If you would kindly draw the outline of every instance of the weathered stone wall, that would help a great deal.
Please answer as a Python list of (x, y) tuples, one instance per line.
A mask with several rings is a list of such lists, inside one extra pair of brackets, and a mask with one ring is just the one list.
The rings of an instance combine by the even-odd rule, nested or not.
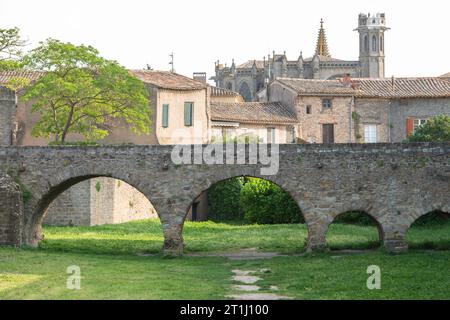
[(50, 205), (44, 219), (43, 224), (50, 225), (64, 226), (69, 225), (81, 225), (88, 226), (120, 223), (157, 217), (155, 210), (147, 198), (137, 190), (123, 181), (102, 177), (91, 179), (78, 183), (62, 193)]
[(14, 91), (8, 89), (4, 87), (0, 86), (0, 145), (12, 145), (12, 135), (15, 122), (15, 109), (16, 111), (15, 95)]
[(156, 211), (148, 199), (141, 193), (133, 187), (123, 181), (112, 179), (106, 179), (113, 182), (114, 199), (113, 218), (110, 223), (121, 223), (130, 221), (154, 218), (158, 218)]
[[(89, 147), (0, 147), (0, 168), (2, 172), (9, 172), (20, 181), (29, 192), (28, 201), (24, 204), (22, 243), (35, 246), (42, 238), (41, 225), (43, 215), (48, 205), (59, 195), (73, 185), (90, 178), (110, 177), (124, 181), (135, 187), (151, 201), (161, 220), (164, 237), (164, 248), (166, 253), (179, 254), (183, 251), (183, 237), (182, 232), (186, 214), (194, 199), (216, 182), (238, 176), (253, 176), (267, 179), (277, 184), (289, 193), (301, 209), (308, 227), (308, 251), (326, 248), (326, 235), (329, 225), (338, 214), (350, 211), (365, 211), (377, 221), (380, 227), (384, 247), (389, 251), (402, 251), (407, 249), (405, 235), (410, 225), (419, 217), (434, 210), (450, 212), (450, 144), (349, 144), (323, 145), (279, 145), (279, 169), (274, 175), (262, 176), (260, 169), (268, 166), (260, 164), (225, 164), (207, 165), (192, 155), (191, 160), (196, 159), (197, 164), (176, 164), (171, 161), (171, 152), (175, 146), (113, 146)], [(193, 146), (201, 151), (201, 145)]]
[(72, 225), (79, 226), (87, 226), (91, 225), (91, 209), (90, 211), (91, 203), (91, 184), (89, 180), (75, 185), (58, 196), (50, 205), (45, 215), (43, 224), (47, 225), (64, 226)]
[(390, 110), (390, 115), (392, 127), (390, 131), (391, 133), (391, 142), (400, 142), (405, 140), (407, 136), (406, 127), (407, 118), (427, 119), (442, 114), (450, 115), (450, 99), (441, 98), (441, 99), (434, 98), (436, 99), (404, 99), (391, 101)]
[(22, 193), (18, 184), (8, 175), (0, 173), (0, 245), (9, 245), (20, 246), (22, 243), (23, 204)]
[(379, 143), (390, 142), (390, 137), (391, 123), (389, 117), (389, 109), (390, 101), (387, 99), (371, 99), (366, 98), (362, 99), (355, 99), (354, 106), (355, 113), (352, 117), (354, 132), (355, 136), (353, 142), (365, 142), (365, 125), (376, 125), (377, 129), (377, 142)]
[[(323, 143), (323, 124), (334, 124), (334, 139), (335, 143), (347, 143), (352, 141), (353, 133), (351, 127), (351, 120), (353, 108), (351, 97), (338, 97), (330, 98), (332, 101), (332, 109), (324, 109), (322, 105), (322, 100), (328, 97), (306, 97), (299, 96), (296, 102), (296, 110), (299, 122), (301, 128), (300, 133), (300, 138), (310, 143)], [(311, 106), (311, 113), (307, 114), (306, 110), (307, 106)]]

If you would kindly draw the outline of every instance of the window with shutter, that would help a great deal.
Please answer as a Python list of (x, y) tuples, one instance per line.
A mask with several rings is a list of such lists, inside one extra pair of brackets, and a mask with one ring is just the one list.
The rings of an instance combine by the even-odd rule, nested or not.
[(163, 128), (167, 128), (169, 125), (169, 105), (167, 104), (163, 104), (162, 115), (162, 126)]
[(184, 109), (184, 120), (185, 126), (192, 126), (193, 124), (193, 103), (191, 102), (185, 102)]
[(407, 136), (409, 136), (413, 134), (414, 132), (414, 119), (412, 118), (407, 118), (407, 122), (406, 127), (407, 133), (406, 131)]

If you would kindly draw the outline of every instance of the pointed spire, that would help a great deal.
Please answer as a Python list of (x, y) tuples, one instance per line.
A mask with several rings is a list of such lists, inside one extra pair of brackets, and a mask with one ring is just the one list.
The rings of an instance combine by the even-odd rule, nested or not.
[(323, 19), (321, 19), (320, 24), (321, 24), (318, 37), (316, 48), (316, 52), (315, 54), (319, 56), (323, 56), (330, 57), (330, 54), (328, 48), (326, 36), (325, 31), (323, 27)]

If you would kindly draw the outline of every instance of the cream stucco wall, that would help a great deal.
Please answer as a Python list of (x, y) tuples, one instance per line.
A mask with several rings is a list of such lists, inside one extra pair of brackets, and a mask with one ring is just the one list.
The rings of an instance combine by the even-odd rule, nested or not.
[[(207, 114), (208, 94), (206, 89), (187, 91), (180, 91), (159, 89), (156, 93), (156, 119), (155, 123), (156, 129), (156, 134), (159, 144), (199, 144), (208, 142), (208, 118)], [(185, 126), (184, 121), (184, 106), (185, 102), (194, 102), (194, 113), (193, 111), (194, 120), (192, 126)], [(162, 127), (162, 109), (164, 104), (169, 104), (169, 121), (167, 129)]]

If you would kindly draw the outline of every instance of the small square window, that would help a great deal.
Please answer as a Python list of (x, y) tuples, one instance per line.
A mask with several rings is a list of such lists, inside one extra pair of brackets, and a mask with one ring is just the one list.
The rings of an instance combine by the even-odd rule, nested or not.
[(332, 107), (332, 100), (330, 99), (323, 99), (322, 102), (323, 109), (331, 109)]
[(427, 120), (428, 119), (414, 119), (414, 127), (413, 131), (415, 132), (419, 127), (425, 124), (426, 124)]
[(306, 114), (311, 114), (312, 112), (312, 106), (311, 105), (307, 105), (306, 108)]

